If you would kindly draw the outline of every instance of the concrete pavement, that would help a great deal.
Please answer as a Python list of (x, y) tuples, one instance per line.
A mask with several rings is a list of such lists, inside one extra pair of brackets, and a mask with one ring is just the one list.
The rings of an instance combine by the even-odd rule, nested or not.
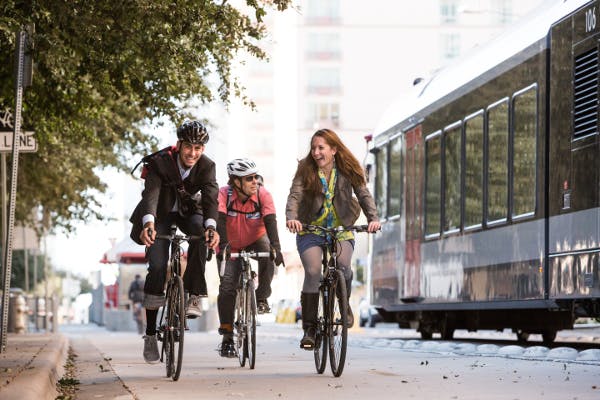
[(7, 334), (7, 346), (0, 355), (0, 400), (54, 400), (57, 396), (56, 383), (62, 377), (65, 363), (68, 356), (69, 341), (65, 336), (59, 333), (30, 333), (26, 334)]

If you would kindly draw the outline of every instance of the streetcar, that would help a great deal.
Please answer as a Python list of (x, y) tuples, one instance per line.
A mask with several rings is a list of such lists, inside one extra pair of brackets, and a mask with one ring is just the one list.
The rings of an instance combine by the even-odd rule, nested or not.
[(531, 334), (540, 334), (544, 342), (551, 343), (559, 330), (572, 328), (577, 317), (600, 317), (600, 144), (598, 119), (599, 77), (600, 1), (561, 0), (544, 3), (544, 10), (431, 77), (415, 83), (411, 91), (384, 112), (370, 144), (373, 161), (370, 178), (383, 227), (372, 239), (368, 276), (370, 299), (385, 321), (398, 323), (399, 327), (416, 329), (425, 340), (439, 333), (442, 339), (452, 339), (456, 328), (472, 331), (513, 329), (519, 341), (526, 341)]

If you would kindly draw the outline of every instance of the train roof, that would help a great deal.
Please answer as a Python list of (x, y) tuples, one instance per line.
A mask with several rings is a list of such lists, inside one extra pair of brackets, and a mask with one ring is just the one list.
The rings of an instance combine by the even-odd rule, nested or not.
[[(507, 69), (523, 61), (546, 47), (546, 37), (552, 25), (575, 10), (592, 1), (588, 0), (554, 0), (544, 1), (542, 5), (531, 12), (491, 41), (474, 49), (451, 64), (441, 69), (431, 77), (422, 81), (403, 94), (385, 110), (374, 132), (376, 136), (405, 129), (417, 123), (419, 118), (419, 113), (429, 107), (448, 99), (451, 94), (460, 92), (460, 88), (467, 85), (475, 80), (480, 84), (485, 83), (481, 76), (491, 72), (501, 65)], [(496, 70), (491, 76), (498, 75)]]

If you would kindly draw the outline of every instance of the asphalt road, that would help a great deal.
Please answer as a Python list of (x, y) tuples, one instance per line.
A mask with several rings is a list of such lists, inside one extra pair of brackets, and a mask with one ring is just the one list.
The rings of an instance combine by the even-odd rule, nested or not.
[(274, 324), (267, 322), (258, 328), (256, 369), (240, 368), (237, 359), (222, 359), (216, 351), (220, 338), (216, 332), (193, 332), (186, 334), (183, 370), (178, 382), (166, 378), (164, 364), (147, 365), (141, 355), (143, 341), (138, 334), (127, 332), (111, 332), (91, 326), (66, 327), (61, 331), (69, 337), (74, 352), (80, 383), (77, 398), (81, 400), (102, 398), (147, 400), (152, 399), (229, 399), (233, 398), (254, 399), (370, 399), (425, 399), (575, 399), (580, 400), (600, 398), (600, 363), (571, 360), (564, 361), (504, 356), (499, 351), (495, 354), (459, 354), (433, 345), (435, 340), (418, 348), (410, 344), (417, 341), (407, 340), (405, 349), (396, 345), (403, 339), (392, 341), (378, 338), (391, 334), (389, 329), (358, 329), (351, 332), (347, 363), (341, 378), (334, 378), (328, 367), (323, 375), (315, 373), (313, 353), (299, 349), (298, 344), (301, 333), (299, 326)]

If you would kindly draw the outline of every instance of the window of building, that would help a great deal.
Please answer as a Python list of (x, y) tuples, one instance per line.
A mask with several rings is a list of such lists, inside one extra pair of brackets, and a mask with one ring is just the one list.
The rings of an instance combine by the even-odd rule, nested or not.
[(427, 136), (425, 146), (425, 159), (426, 163), (425, 170), (426, 177), (425, 214), (425, 233), (426, 237), (434, 237), (439, 235), (441, 224), (441, 215), (440, 217), (441, 203), (441, 130)]
[(316, 103), (310, 103), (308, 107), (309, 107), (307, 126), (309, 128), (315, 128), (315, 123), (317, 127), (318, 126), (325, 124), (329, 126), (338, 127), (339, 125), (339, 116), (340, 112), (338, 103), (326, 102), (318, 102)]
[(484, 134), (484, 120), (483, 111), (480, 111), (465, 118), (464, 128), (465, 132), (465, 200), (464, 211), (465, 215), (464, 219), (465, 229), (481, 227), (483, 219), (483, 172)]
[(491, 6), (492, 14), (496, 23), (501, 24), (507, 24), (511, 23), (513, 19), (512, 0), (492, 0)]
[(459, 230), (461, 222), (461, 165), (462, 161), (461, 157), (462, 151), (462, 124), (458, 122), (444, 129), (444, 159), (445, 163), (444, 186), (444, 233), (451, 233)]
[(513, 217), (532, 215), (535, 211), (536, 199), (536, 154), (537, 148), (536, 144), (537, 124), (537, 86), (535, 85), (515, 94), (513, 101), (513, 194)]
[(341, 55), (340, 36), (338, 33), (321, 33), (312, 32), (308, 34), (307, 57), (309, 59), (325, 59), (330, 60), (335, 59), (339, 59)]
[(387, 213), (388, 179), (387, 173), (388, 165), (388, 149), (386, 144), (377, 150), (376, 157), (376, 169), (375, 192), (375, 197), (376, 205), (379, 215), (385, 217), (389, 214)]
[(390, 148), (389, 173), (389, 210), (388, 215), (392, 216), (401, 215), (401, 200), (403, 192), (403, 186), (402, 155), (402, 141), (400, 135), (390, 141), (389, 150)]
[(306, 9), (305, 16), (308, 21), (313, 22), (332, 22), (340, 20), (340, 0), (306, 0)]
[(508, 157), (509, 127), (508, 100), (504, 99), (488, 107), (487, 111), (488, 131), (488, 147), (487, 151), (488, 163), (487, 184), (488, 194), (487, 211), (488, 213), (487, 218), (488, 222), (496, 222), (505, 221), (507, 217), (508, 183)]
[(455, 0), (440, 0), (440, 14), (442, 23), (457, 23), (458, 2)]
[(340, 92), (340, 72), (338, 68), (310, 68), (308, 72), (308, 92), (312, 94), (331, 94)]
[(443, 57), (444, 61), (456, 58), (460, 53), (460, 35), (457, 33), (446, 33), (441, 35), (441, 43), (442, 49), (441, 53)]

